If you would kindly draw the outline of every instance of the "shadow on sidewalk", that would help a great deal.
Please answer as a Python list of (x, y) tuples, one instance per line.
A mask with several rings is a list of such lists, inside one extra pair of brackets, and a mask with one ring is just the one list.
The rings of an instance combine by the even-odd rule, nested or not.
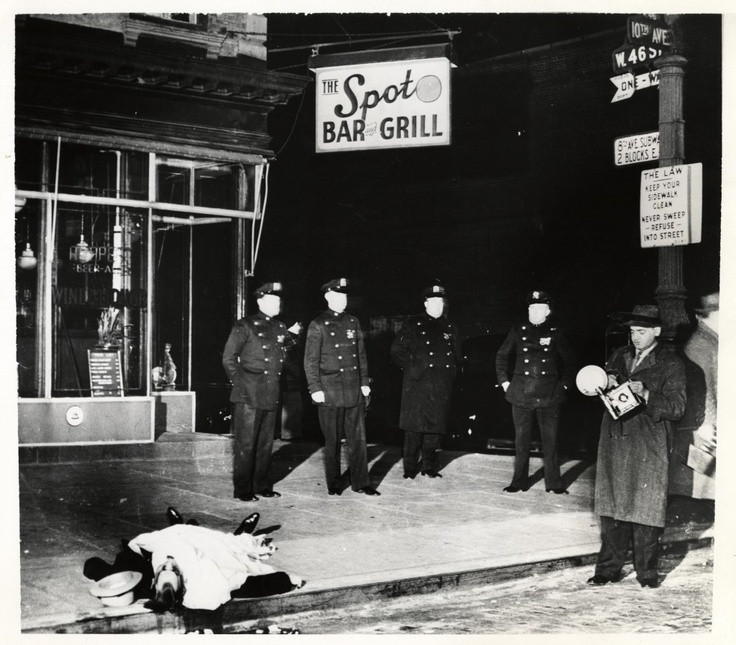
[(312, 455), (320, 450), (322, 446), (318, 443), (306, 442), (293, 442), (286, 443), (280, 447), (272, 454), (269, 475), (274, 484), (284, 479), (295, 469), (310, 458)]
[(378, 487), (386, 476), (396, 464), (400, 462), (402, 458), (402, 453), (400, 448), (383, 445), (370, 445), (368, 448), (368, 462), (375, 461), (371, 466), (369, 472), (373, 486)]
[(664, 579), (681, 564), (687, 553), (693, 547), (693, 543), (700, 539), (705, 531), (713, 527), (715, 508), (714, 500), (696, 499), (677, 495), (669, 497), (666, 520), (666, 527), (670, 529), (676, 528), (685, 534), (686, 539), (664, 544), (662, 551), (662, 564), (660, 571)]

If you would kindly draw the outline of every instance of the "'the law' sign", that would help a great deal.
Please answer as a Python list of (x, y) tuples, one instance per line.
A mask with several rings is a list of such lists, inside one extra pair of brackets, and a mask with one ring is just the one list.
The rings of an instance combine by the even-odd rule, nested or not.
[(642, 171), (640, 199), (640, 244), (642, 248), (693, 244), (701, 242), (702, 220), (702, 163), (671, 166)]

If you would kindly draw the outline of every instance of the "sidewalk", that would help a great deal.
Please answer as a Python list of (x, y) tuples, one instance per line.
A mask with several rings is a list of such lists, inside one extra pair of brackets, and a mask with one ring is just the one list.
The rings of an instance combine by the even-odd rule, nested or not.
[[(507, 494), (501, 490), (510, 480), (514, 459), (509, 455), (442, 452), (442, 479), (403, 480), (399, 446), (369, 445), (371, 480), (383, 495), (372, 498), (345, 490), (342, 496), (327, 496), (319, 444), (276, 442), (272, 468), (280, 497), (246, 504), (232, 498), (229, 437), (206, 435), (182, 435), (163, 438), (153, 445), (97, 448), (107, 461), (92, 461), (96, 449), (62, 450), (51, 457), (55, 463), (27, 463), (51, 458), (48, 453), (20, 452), (21, 627), (24, 632), (138, 632), (185, 631), (181, 620), (173, 615), (155, 616), (139, 603), (123, 608), (107, 608), (87, 592), (91, 582), (82, 576), (83, 561), (95, 555), (112, 562), (122, 539), (167, 526), (164, 511), (170, 504), (207, 527), (230, 531), (251, 511), (261, 513), (259, 529), (279, 526), (271, 534), (278, 549), (271, 564), (308, 580), (304, 589), (282, 596), (228, 603), (225, 613), (226, 623), (410, 593), (425, 592), (444, 586), (485, 583), (553, 568), (592, 563), (600, 544), (593, 506), (594, 465), (573, 460), (562, 465), (570, 495), (545, 494), (540, 459), (531, 459), (533, 486), (527, 493)], [(675, 497), (664, 541), (694, 544), (712, 538), (712, 505)]]

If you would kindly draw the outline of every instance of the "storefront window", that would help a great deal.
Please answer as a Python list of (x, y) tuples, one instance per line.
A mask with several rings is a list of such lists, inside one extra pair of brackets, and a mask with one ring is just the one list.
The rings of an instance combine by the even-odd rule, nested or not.
[[(104, 206), (65, 205), (58, 210), (56, 243), (57, 257), (54, 268), (53, 310), (54, 330), (54, 356), (53, 395), (86, 396), (90, 394), (86, 351), (101, 345), (120, 349), (126, 393), (144, 393), (145, 387), (142, 372), (141, 333), (145, 323), (146, 298), (145, 279), (145, 238), (144, 213)], [(109, 315), (117, 316), (118, 322), (108, 335), (100, 327), (100, 320)], [(113, 311), (103, 315), (111, 307)]]
[[(178, 369), (174, 390), (204, 390), (223, 379), (219, 352), (232, 320), (232, 279), (236, 245), (241, 245), (241, 211), (255, 209), (255, 183), (259, 176), (254, 167), (238, 163), (173, 158), (150, 153), (111, 150), (87, 145), (19, 139), (16, 145), (16, 216), (15, 229), (18, 381), (20, 397), (91, 397), (88, 351), (101, 346), (119, 352), (125, 396), (146, 395), (153, 389), (152, 368), (161, 364), (166, 345), (171, 345), (171, 354)], [(111, 316), (118, 322), (106, 333), (102, 322)]]
[(42, 301), (41, 272), (45, 258), (41, 235), (42, 211), (43, 204), (37, 200), (18, 199), (16, 203), (15, 236), (16, 278), (16, 319), (17, 341), (16, 349), (19, 395), (29, 397), (39, 396), (40, 388), (40, 359), (39, 355)]

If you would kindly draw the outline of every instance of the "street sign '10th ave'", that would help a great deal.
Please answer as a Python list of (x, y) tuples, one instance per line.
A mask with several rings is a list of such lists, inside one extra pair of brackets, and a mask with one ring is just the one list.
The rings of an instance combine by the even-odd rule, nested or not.
[(659, 131), (644, 133), (615, 139), (614, 144), (614, 160), (616, 166), (622, 166), (639, 163), (654, 161), (659, 159)]
[(451, 129), (450, 114), (450, 61), (446, 58), (431, 58), (316, 68), (316, 152), (322, 152), (444, 145), (449, 145)]
[(645, 45), (651, 45), (657, 47), (667, 47), (671, 46), (673, 37), (672, 30), (661, 20), (656, 18), (654, 19), (644, 15), (630, 16), (627, 19), (627, 41), (632, 44)]
[(702, 220), (702, 163), (660, 167), (642, 171), (641, 178), (640, 205), (640, 244), (642, 248), (693, 244), (701, 242)]

